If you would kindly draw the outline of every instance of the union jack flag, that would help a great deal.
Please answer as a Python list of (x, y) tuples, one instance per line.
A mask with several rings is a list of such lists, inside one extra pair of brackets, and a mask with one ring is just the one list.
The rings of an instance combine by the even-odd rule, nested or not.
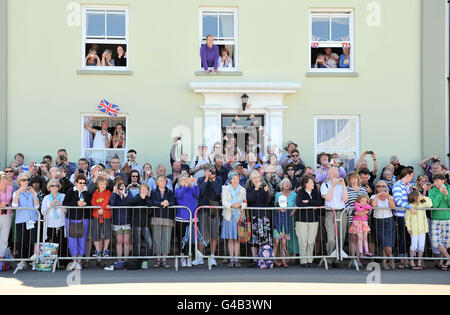
[(117, 117), (119, 113), (120, 109), (118, 105), (113, 104), (103, 99), (98, 106), (98, 110), (105, 114), (110, 116)]
[(315, 35), (313, 35), (312, 38), (312, 45), (311, 43), (312, 48), (318, 48), (320, 39), (321, 38)]
[(349, 37), (343, 37), (342, 39), (343, 43), (342, 41), (342, 47), (345, 48), (351, 48), (350, 39)]

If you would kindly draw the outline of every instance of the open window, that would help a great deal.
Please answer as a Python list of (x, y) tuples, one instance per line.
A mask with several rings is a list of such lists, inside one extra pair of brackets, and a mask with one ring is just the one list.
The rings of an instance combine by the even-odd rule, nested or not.
[[(128, 120), (127, 116), (123, 115), (116, 117), (107, 116), (99, 114), (87, 114), (82, 115), (81, 124), (81, 156), (85, 158), (93, 165), (101, 163), (108, 166), (112, 158), (117, 157), (119, 158), (121, 162), (125, 161), (128, 150)], [(90, 121), (91, 115), (95, 118), (90, 122), (89, 126), (100, 133), (102, 128), (102, 122), (106, 120), (108, 121), (108, 129), (110, 148), (106, 148), (102, 140), (99, 144), (99, 138), (95, 141), (96, 135), (84, 127), (85, 123)]]
[(83, 36), (82, 59), (82, 68), (86, 70), (128, 70), (128, 7), (122, 7), (84, 6), (83, 9)]
[(310, 59), (310, 71), (324, 71), (347, 72), (354, 72), (353, 19), (353, 11), (349, 10), (311, 10)]
[(324, 152), (330, 154), (336, 153), (339, 155), (339, 159), (343, 162), (343, 166), (347, 172), (354, 169), (355, 164), (358, 158), (359, 150), (359, 116), (317, 116), (315, 119), (315, 158), (319, 153)]
[[(223, 54), (228, 54), (228, 58), (223, 57), (224, 62), (219, 64), (219, 71), (237, 71), (238, 67), (237, 32), (237, 8), (200, 8), (200, 46), (206, 44), (206, 37), (210, 35), (214, 36), (214, 44), (219, 47), (219, 57), (221, 61)], [(201, 63), (201, 59), (199, 57), (200, 63), (200, 69), (204, 70)]]

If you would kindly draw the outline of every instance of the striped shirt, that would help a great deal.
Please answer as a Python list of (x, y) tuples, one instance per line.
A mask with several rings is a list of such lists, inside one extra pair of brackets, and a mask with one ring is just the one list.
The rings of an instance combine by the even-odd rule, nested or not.
[[(411, 184), (405, 184), (400, 180), (394, 184), (392, 192), (393, 192), (393, 196), (396, 206), (398, 207), (410, 209), (410, 206), (408, 202), (408, 195), (412, 192), (412, 188)], [(400, 217), (404, 217), (406, 212), (406, 210), (394, 210), (394, 216)]]
[[(368, 195), (368, 194), (365, 188), (361, 186), (359, 187), (359, 191), (357, 191), (353, 190), (349, 185), (347, 188), (348, 198), (348, 200), (346, 204), (346, 208), (354, 208), (354, 204), (359, 195)], [(348, 223), (352, 223), (353, 219), (353, 215), (354, 209), (350, 210), (352, 211), (349, 211), (348, 219)]]

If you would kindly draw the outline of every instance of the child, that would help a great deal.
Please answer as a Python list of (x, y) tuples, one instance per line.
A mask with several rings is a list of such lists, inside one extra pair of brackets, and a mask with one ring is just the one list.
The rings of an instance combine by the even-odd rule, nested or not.
[(371, 230), (368, 224), (368, 213), (373, 208), (369, 205), (370, 200), (368, 195), (359, 195), (354, 204), (355, 210), (352, 225), (348, 233), (357, 234), (358, 240), (359, 250), (360, 256), (363, 256), (363, 241), (366, 256), (373, 256), (373, 254), (369, 252), (367, 234)]
[[(109, 257), (109, 250), (108, 250), (111, 237), (111, 220), (112, 216), (111, 211), (109, 204), (111, 195), (111, 191), (107, 190), (107, 181), (104, 179), (99, 179), (97, 182), (97, 190), (93, 193), (91, 204), (95, 207), (102, 207), (99, 209), (93, 209), (92, 232), (92, 236), (94, 241), (95, 249), (95, 253), (93, 257)], [(101, 240), (104, 239), (103, 246), (101, 246)]]
[[(408, 197), (408, 202), (412, 207), (406, 211), (405, 218), (405, 224), (408, 231), (411, 237), (410, 257), (415, 257), (416, 250), (418, 252), (418, 257), (422, 257), (425, 247), (425, 238), (428, 231), (428, 224), (425, 210), (417, 210), (417, 208), (432, 208), (433, 204), (430, 198), (423, 196), (419, 191), (415, 190), (410, 193)], [(417, 265), (416, 266), (412, 258), (410, 263), (412, 270), (422, 270), (422, 260), (418, 260)]]

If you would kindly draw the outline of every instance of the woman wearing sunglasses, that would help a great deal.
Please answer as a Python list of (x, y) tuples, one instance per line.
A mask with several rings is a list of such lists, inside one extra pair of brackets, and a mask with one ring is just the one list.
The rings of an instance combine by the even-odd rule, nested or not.
[[(61, 183), (56, 179), (51, 179), (47, 185), (47, 189), (50, 193), (49, 195), (45, 196), (42, 202), (42, 207), (41, 212), (44, 217), (44, 221), (43, 240), (50, 243), (59, 244), (58, 255), (60, 257), (67, 257), (67, 241), (65, 235), (65, 227), (66, 209), (61, 208), (65, 197), (65, 194), (60, 193)], [(66, 266), (65, 261), (60, 261), (60, 266)]]
[(82, 268), (80, 259), (75, 259), (78, 257), (82, 257), (86, 255), (86, 246), (87, 236), (89, 229), (89, 224), (92, 210), (84, 208), (91, 205), (91, 200), (92, 196), (88, 193), (86, 183), (88, 179), (82, 174), (76, 176), (75, 181), (75, 186), (67, 191), (63, 202), (63, 206), (76, 207), (68, 209), (67, 213), (66, 226), (68, 237), (68, 246), (71, 256), (74, 257), (73, 263), (70, 263), (67, 268), (69, 270), (81, 270)]
[(4, 170), (5, 175), (6, 175), (8, 187), (9, 186), (13, 188), (13, 191), (16, 191), (19, 187), (18, 183), (17, 182), (14, 177), (14, 169), (11, 167), (6, 167)]
[(28, 208), (23, 210), (16, 210), (16, 220), (15, 218), (17, 241), (18, 246), (17, 250), (20, 258), (30, 258), (33, 254), (33, 249), (34, 245), (37, 241), (37, 230), (38, 212), (35, 210), (39, 209), (39, 202), (36, 193), (32, 187), (29, 187), (30, 180), (28, 174), (23, 173), (18, 176), (19, 188), (13, 195), (12, 207), (17, 208)]

